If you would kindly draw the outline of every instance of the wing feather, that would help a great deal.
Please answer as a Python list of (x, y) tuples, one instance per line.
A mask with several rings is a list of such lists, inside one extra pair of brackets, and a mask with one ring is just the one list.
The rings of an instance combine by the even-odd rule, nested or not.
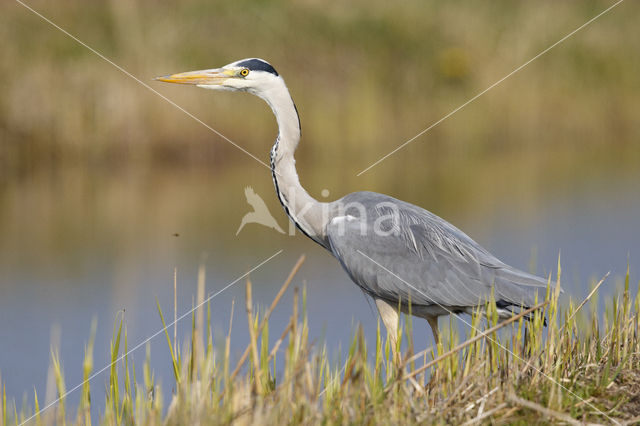
[[(418, 305), (439, 305), (450, 308), (473, 306), (487, 302), (493, 288), (497, 303), (506, 306), (533, 306), (537, 291), (542, 298), (547, 283), (544, 279), (518, 270), (503, 263), (457, 228), (432, 213), (413, 205), (379, 194), (364, 192), (351, 194), (342, 200), (366, 206), (367, 218), (339, 215), (327, 225), (326, 234), (330, 249), (356, 284), (369, 294), (396, 303), (400, 300)], [(395, 204), (399, 213), (388, 229), (396, 231), (387, 235), (376, 232), (374, 224), (385, 212), (375, 206), (382, 202)]]

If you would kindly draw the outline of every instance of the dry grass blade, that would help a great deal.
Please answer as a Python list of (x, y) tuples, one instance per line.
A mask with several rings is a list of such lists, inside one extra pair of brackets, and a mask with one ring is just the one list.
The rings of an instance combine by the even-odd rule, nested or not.
[(261, 383), (259, 357), (257, 342), (257, 338), (252, 312), (252, 288), (251, 281), (247, 279), (246, 286), (246, 306), (250, 339), (250, 345), (252, 358), (254, 369), (254, 378), (256, 389), (258, 392), (262, 390), (262, 385)]
[(174, 274), (173, 287), (174, 295), (173, 302), (174, 300), (174, 305), (173, 338), (174, 336), (173, 343), (173, 349), (176, 354), (178, 350), (177, 343), (177, 267), (174, 267)]
[(568, 319), (562, 326), (559, 331), (562, 331), (567, 323), (571, 323), (570, 322), (581, 309), (593, 296), (598, 290), (603, 283), (610, 274), (610, 272), (607, 272), (603, 277), (596, 285), (586, 298), (585, 298)]
[(278, 350), (280, 346), (289, 332), (291, 331), (293, 327), (292, 323), (289, 323), (279, 338), (275, 343), (271, 351), (270, 351), (268, 359), (270, 360), (274, 357)]
[(506, 407), (507, 405), (506, 403), (502, 403), (497, 406), (487, 411), (473, 419), (470, 420), (462, 424), (461, 426), (469, 426), (477, 424), (496, 413), (498, 411)]
[[(306, 257), (306, 256), (302, 254), (292, 269), (289, 275), (277, 294), (269, 308), (266, 312), (260, 325), (257, 330), (256, 334), (260, 335), (271, 314), (291, 283), (295, 275), (304, 262)], [(250, 352), (250, 345), (248, 345), (236, 366), (231, 376), (231, 381), (236, 377)]]
[(640, 423), (640, 415), (637, 416), (622, 423), (624, 426), (638, 424)]
[(197, 361), (196, 365), (201, 365), (204, 357), (204, 339), (206, 338), (204, 328), (204, 306), (206, 279), (205, 265), (201, 264), (198, 269), (197, 290), (196, 306), (200, 306), (196, 313), (196, 321), (194, 345), (195, 345), (194, 351), (196, 355), (195, 358)]
[(498, 330), (514, 322), (538, 309), (544, 307), (549, 301), (545, 301), (516, 315), (506, 320), (491, 328), (480, 333), (474, 337), (458, 345), (452, 349), (419, 368), (402, 377), (403, 381), (412, 378), (446, 358), (453, 355), (477, 341), (488, 336)]
[(536, 403), (516, 396), (512, 394), (508, 396), (508, 400), (518, 405), (538, 412), (546, 416), (551, 417), (556, 419), (577, 426), (585, 424), (579, 421), (564, 413), (559, 412), (548, 408)]

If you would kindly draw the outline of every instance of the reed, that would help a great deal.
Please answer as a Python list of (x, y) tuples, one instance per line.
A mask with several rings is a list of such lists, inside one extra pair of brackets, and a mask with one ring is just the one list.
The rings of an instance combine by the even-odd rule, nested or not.
[[(380, 324), (372, 346), (366, 340), (361, 326), (355, 330), (345, 360), (333, 362), (326, 346), (310, 341), (306, 313), (306, 295), (295, 284), (294, 276), (305, 258), (300, 259), (267, 310), (255, 305), (251, 295), (251, 282), (247, 282), (246, 313), (250, 330), (246, 354), (237, 359), (230, 353), (231, 318), (225, 344), (219, 351), (212, 343), (209, 305), (206, 320), (197, 320), (198, 313), (194, 311), (189, 343), (183, 348), (173, 346), (167, 331), (167, 344), (176, 381), (168, 407), (164, 407), (163, 393), (149, 366), (150, 350), (142, 366), (142, 383), (137, 382), (136, 367), (126, 355), (128, 345), (125, 316), (119, 315), (114, 325), (108, 395), (104, 404), (91, 400), (89, 381), (82, 388), (82, 397), (74, 418), (63, 397), (54, 408), (55, 416), (41, 416), (37, 393), (31, 410), (26, 402), (19, 412), (15, 401), (8, 401), (3, 390), (0, 426), (20, 424), (29, 418), (29, 424), (91, 424), (92, 415), (106, 425), (255, 424), (478, 424), (582, 423), (637, 424), (640, 420), (640, 294), (632, 295), (628, 272), (622, 293), (613, 297), (605, 313), (581, 309), (596, 295), (600, 282), (584, 301), (560, 300), (558, 291), (548, 292), (546, 299), (530, 310), (531, 321), (524, 321), (523, 315), (498, 324), (494, 303), (487, 304), (488, 320), (476, 313), (471, 318), (472, 327), (463, 338), (452, 322), (442, 334), (444, 338), (436, 353), (432, 348), (414, 351), (411, 318), (405, 318), (400, 329), (403, 353), (400, 361), (394, 360)], [(294, 295), (290, 319), (276, 339), (270, 339), (269, 315), (276, 309), (288, 309), (277, 304), (292, 282)], [(52, 351), (52, 362), (58, 394), (65, 395), (64, 374), (59, 356)], [(90, 376), (93, 366), (94, 323), (82, 367), (85, 379)], [(204, 292), (199, 290), (197, 304), (203, 302)], [(162, 310), (158, 308), (161, 323), (166, 326)], [(204, 287), (204, 272), (199, 276)]]

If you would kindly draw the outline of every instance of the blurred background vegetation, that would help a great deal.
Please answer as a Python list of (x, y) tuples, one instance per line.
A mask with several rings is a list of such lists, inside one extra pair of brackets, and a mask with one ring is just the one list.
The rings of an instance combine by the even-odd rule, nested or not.
[[(503, 76), (611, 4), (603, 1), (565, 2), (464, 2), (408, 1), (397, 4), (384, 1), (183, 1), (179, 2), (110, 0), (96, 2), (35, 0), (29, 4), (134, 75), (171, 98), (250, 151), (265, 158), (274, 132), (273, 118), (260, 102), (156, 84), (150, 78), (164, 73), (219, 66), (243, 57), (258, 56), (270, 60), (286, 79), (301, 112), (304, 135), (301, 161), (345, 172), (335, 180), (351, 176)], [(1, 172), (6, 180), (57, 167), (121, 167), (152, 168), (213, 166), (228, 168), (251, 160), (122, 73), (15, 2), (1, 4), (1, 98), (0, 102)], [(576, 35), (419, 140), (369, 176), (367, 182), (384, 178), (390, 170), (407, 172), (406, 161), (424, 162), (427, 170), (459, 164), (493, 162), (524, 152), (531, 163), (547, 166), (543, 174), (613, 157), (637, 163), (640, 101), (640, 38), (632, 34), (640, 6), (630, 1)]]

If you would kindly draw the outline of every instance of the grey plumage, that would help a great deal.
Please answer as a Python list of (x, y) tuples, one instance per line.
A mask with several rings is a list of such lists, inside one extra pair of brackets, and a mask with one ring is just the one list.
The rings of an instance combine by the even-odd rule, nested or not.
[(461, 231), (443, 219), (419, 207), (388, 196), (371, 192), (356, 192), (332, 203), (319, 202), (308, 194), (300, 184), (295, 166), (294, 153), (300, 140), (301, 133), (298, 112), (281, 75), (266, 61), (255, 57), (230, 63), (222, 68), (188, 72), (161, 77), (161, 81), (196, 85), (207, 89), (249, 92), (265, 100), (274, 113), (278, 124), (278, 136), (271, 152), (271, 168), (277, 195), (288, 216), (304, 234), (329, 250), (337, 258), (353, 281), (375, 300), (390, 337), (395, 340), (397, 332), (398, 307), (406, 312), (410, 301), (412, 314), (426, 318), (438, 340), (437, 317), (448, 313), (468, 312), (484, 305), (493, 292), (501, 316), (510, 316), (514, 310), (533, 306), (536, 298), (543, 299), (547, 281), (504, 264)]
[[(362, 226), (362, 219), (358, 217), (359, 211), (345, 211), (343, 216), (351, 216), (352, 220), (338, 221), (334, 220), (329, 223), (326, 230), (329, 248), (355, 283), (372, 297), (383, 299), (394, 306), (401, 300), (406, 305), (410, 300), (414, 309), (427, 308), (427, 312), (446, 314), (452, 312), (467, 312), (468, 308), (484, 304), (489, 299), (493, 287), (496, 304), (503, 309), (533, 306), (537, 292), (540, 299), (544, 296), (547, 280), (516, 269), (502, 262), (450, 223), (422, 208), (385, 195), (371, 192), (357, 192), (348, 195), (338, 202), (343, 205), (361, 205), (366, 207), (366, 226)], [(386, 203), (394, 205), (398, 208), (396, 215), (388, 215), (387, 225), (387, 232), (394, 226), (396, 231), (387, 236), (378, 235), (374, 230), (375, 221), (385, 214), (374, 207)]]

